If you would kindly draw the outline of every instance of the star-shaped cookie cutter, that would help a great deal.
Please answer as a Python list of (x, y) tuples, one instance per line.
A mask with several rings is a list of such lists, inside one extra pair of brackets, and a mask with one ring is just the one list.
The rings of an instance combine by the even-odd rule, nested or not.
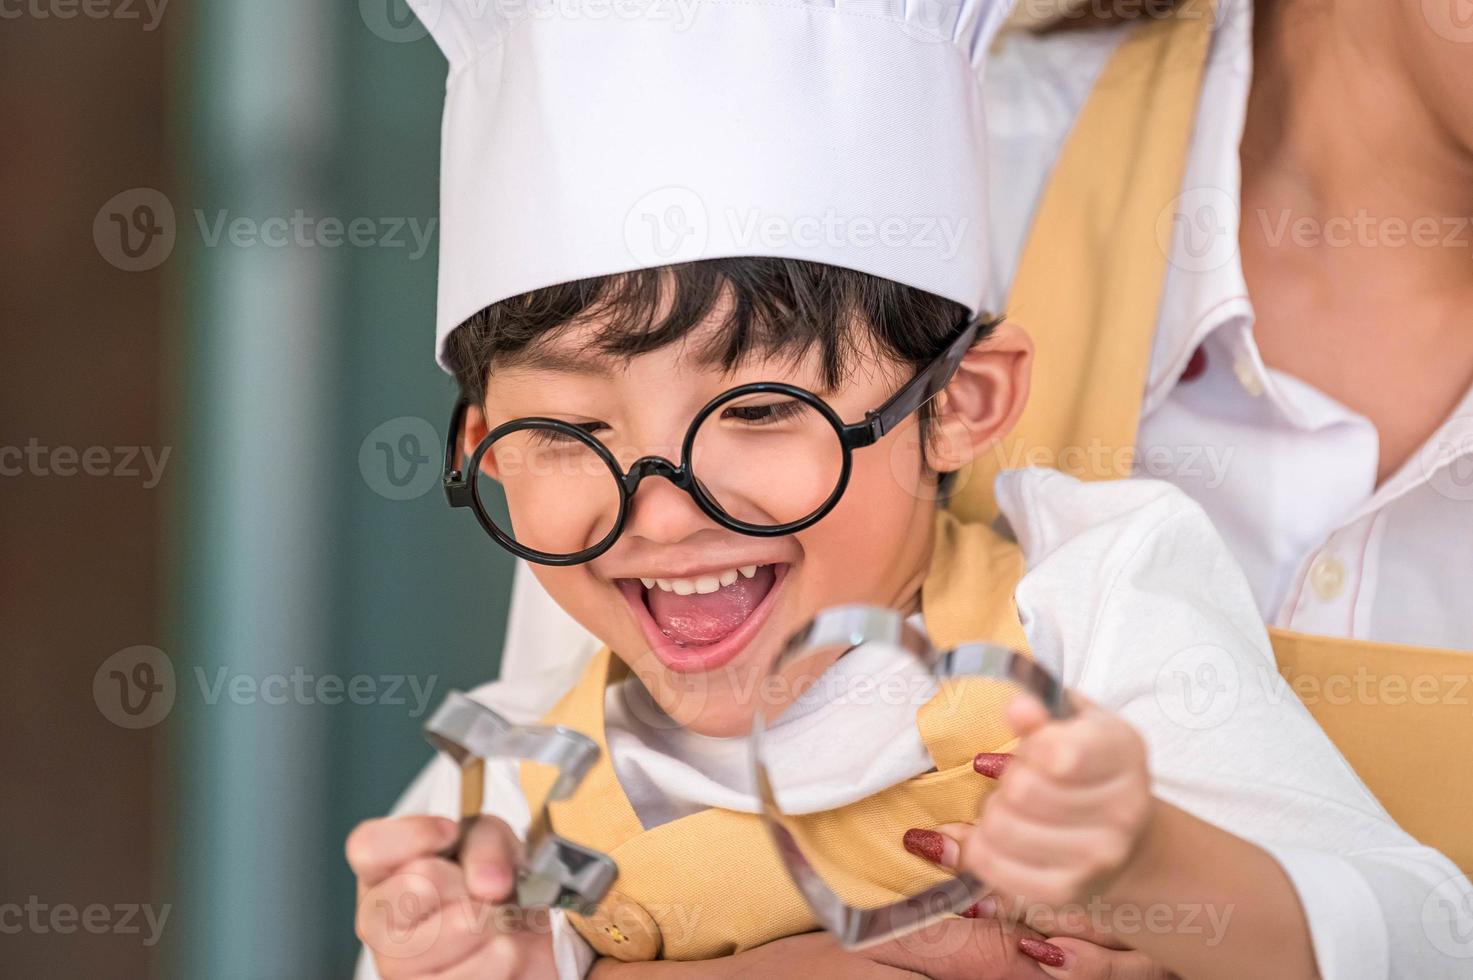
[(425, 725), (425, 739), (459, 767), (461, 836), (443, 855), (456, 861), (465, 838), (483, 806), (485, 760), (496, 758), (530, 761), (555, 767), (559, 772), (543, 803), (535, 808), (524, 845), (525, 860), (517, 873), (516, 902), (523, 908), (559, 908), (590, 915), (617, 877), (617, 864), (607, 855), (565, 839), (551, 830), (547, 804), (570, 797), (599, 756), (599, 746), (585, 735), (561, 726), (528, 726), (512, 724), (495, 711), (460, 692), (452, 690)]
[[(1075, 708), (1062, 684), (1025, 654), (1007, 647), (985, 643), (964, 644), (950, 650), (938, 651), (896, 610), (866, 605), (849, 605), (825, 609), (792, 635), (770, 669), (769, 676), (816, 650), (849, 649), (872, 641), (902, 648), (928, 667), (938, 680), (978, 677), (1010, 681), (1037, 697), (1055, 720), (1072, 717)], [(760, 746), (765, 725), (763, 712), (756, 713), (752, 741), (755, 778), (764, 821), (788, 872), (820, 923), (847, 949), (856, 949), (893, 939), (967, 907), (985, 892), (985, 884), (965, 871), (925, 890), (882, 907), (866, 908), (850, 905), (835, 892), (807, 858), (797, 840), (785, 823)]]

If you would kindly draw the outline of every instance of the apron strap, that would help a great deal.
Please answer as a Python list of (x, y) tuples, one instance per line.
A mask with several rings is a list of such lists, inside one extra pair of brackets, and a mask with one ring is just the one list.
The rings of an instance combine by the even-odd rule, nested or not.
[[(1007, 310), (1031, 336), (1036, 348), (1031, 397), (1014, 432), (961, 476), (949, 507), (965, 521), (989, 522), (998, 515), (992, 485), (999, 470), (1044, 464), (1083, 479), (1128, 478), (1167, 265), (1157, 228), (1167, 203), (1180, 192), (1213, 25), (1212, 4), (1205, 0), (1185, 0), (1167, 19), (1153, 20), (1132, 29), (1105, 67), (1073, 128), (1043, 194), (1010, 293)], [(1090, 461), (1109, 460), (1103, 469)]]

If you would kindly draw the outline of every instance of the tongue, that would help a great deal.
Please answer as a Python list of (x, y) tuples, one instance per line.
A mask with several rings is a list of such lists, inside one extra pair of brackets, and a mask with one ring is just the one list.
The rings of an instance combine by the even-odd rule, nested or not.
[(646, 602), (653, 619), (663, 634), (681, 645), (705, 645), (720, 641), (742, 624), (771, 589), (774, 579), (773, 565), (759, 566), (752, 579), (739, 575), (735, 582), (712, 593), (681, 596), (657, 587), (646, 591)]

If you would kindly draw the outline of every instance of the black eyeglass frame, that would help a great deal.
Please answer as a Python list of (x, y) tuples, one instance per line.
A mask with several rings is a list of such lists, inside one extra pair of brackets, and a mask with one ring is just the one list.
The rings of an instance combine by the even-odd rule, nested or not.
[[(662, 456), (644, 456), (623, 471), (611, 451), (595, 436), (570, 422), (544, 417), (527, 417), (511, 420), (493, 429), (482, 439), (463, 470), (459, 465), (459, 438), (470, 403), (463, 398), (456, 402), (448, 431), (442, 484), (450, 507), (470, 507), (485, 531), (504, 549), (526, 560), (555, 567), (586, 563), (608, 550), (623, 532), (629, 507), (641, 481), (648, 476), (661, 476), (690, 495), (705, 514), (724, 528), (757, 537), (781, 536), (802, 531), (827, 515), (842, 497), (851, 475), (853, 450), (873, 445), (948, 385), (961, 359), (993, 320), (968, 315), (942, 352), (878, 408), (868, 411), (861, 422), (845, 423), (821, 397), (800, 387), (780, 382), (753, 382), (734, 387), (714, 397), (694, 417), (683, 440), (679, 465)], [(701, 424), (717, 409), (735, 398), (771, 392), (798, 399), (818, 411), (835, 429), (842, 451), (841, 470), (832, 494), (804, 518), (779, 525), (755, 525), (733, 518), (722, 509), (696, 478), (691, 465), (691, 452)], [(473, 479), (487, 450), (500, 438), (515, 432), (533, 428), (554, 431), (583, 443), (608, 466), (620, 493), (617, 517), (611, 529), (599, 542), (578, 552), (564, 555), (538, 551), (520, 544), (493, 523), (480, 497), (479, 483)]]

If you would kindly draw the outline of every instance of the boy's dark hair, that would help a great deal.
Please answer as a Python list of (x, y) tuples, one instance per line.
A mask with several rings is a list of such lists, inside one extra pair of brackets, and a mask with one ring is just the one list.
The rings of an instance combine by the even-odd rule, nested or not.
[[(817, 351), (826, 389), (837, 388), (856, 361), (855, 352), (868, 339), (878, 353), (918, 370), (941, 353), (968, 311), (961, 304), (915, 288), (853, 270), (795, 259), (745, 257), (704, 260), (587, 279), (542, 288), (490, 305), (461, 324), (447, 338), (444, 354), (466, 400), (483, 405), (491, 367), (515, 362), (575, 323), (598, 318), (602, 325), (589, 342), (590, 354), (629, 358), (683, 341), (719, 307), (725, 312), (723, 327), (689, 352), (701, 363), (730, 371), (751, 355), (799, 359)], [(930, 416), (929, 404), (918, 413), (924, 440)], [(978, 343), (990, 334), (991, 325), (978, 333)]]

